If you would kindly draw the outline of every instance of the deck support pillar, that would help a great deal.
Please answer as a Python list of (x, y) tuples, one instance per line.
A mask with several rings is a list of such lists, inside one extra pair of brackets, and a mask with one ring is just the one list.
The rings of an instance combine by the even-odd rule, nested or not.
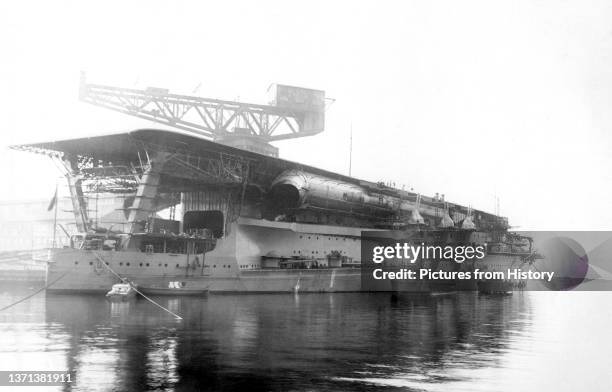
[(127, 228), (127, 232), (131, 234), (136, 233), (141, 233), (145, 231), (147, 220), (150, 216), (156, 212), (158, 189), (161, 177), (161, 171), (165, 162), (167, 154), (159, 153), (149, 161), (149, 168), (145, 171), (140, 180), (133, 203), (129, 210)]

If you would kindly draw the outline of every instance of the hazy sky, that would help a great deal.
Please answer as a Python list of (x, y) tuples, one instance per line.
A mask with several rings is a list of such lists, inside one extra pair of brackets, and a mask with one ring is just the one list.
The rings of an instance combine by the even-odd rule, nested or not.
[[(83, 136), (156, 125), (79, 102), (77, 98), (80, 70), (87, 71), (90, 82), (129, 87), (159, 86), (188, 95), (200, 83), (198, 95), (266, 104), (268, 87), (273, 82), (326, 90), (335, 103), (328, 108), (326, 132), (317, 136), (277, 143), (281, 157), (344, 173), (348, 171), (348, 144), (351, 122), (354, 136), (353, 175), (364, 179), (394, 181), (426, 194), (445, 193), (448, 199), (493, 212), (495, 196), (499, 194), (502, 214), (508, 216), (512, 224), (528, 229), (612, 229), (612, 136), (612, 3), (605, 1), (400, 1), (396, 2), (268, 1), (144, 1), (4, 2), (0, 4), (0, 111), (1, 145)], [(0, 200), (50, 198), (58, 173), (49, 160), (2, 149)]]

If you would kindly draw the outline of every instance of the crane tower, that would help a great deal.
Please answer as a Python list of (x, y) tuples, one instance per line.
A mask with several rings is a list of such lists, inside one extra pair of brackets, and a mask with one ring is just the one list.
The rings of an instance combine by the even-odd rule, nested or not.
[(220, 143), (274, 157), (278, 157), (278, 148), (271, 145), (270, 142), (314, 135), (324, 131), (325, 91), (276, 84), (274, 90), (273, 101), (268, 105), (254, 104), (184, 95), (171, 94), (168, 89), (152, 87), (144, 89), (133, 89), (86, 83), (86, 76), (82, 73), (79, 92), (80, 100), (98, 106), (159, 123), (203, 136)]

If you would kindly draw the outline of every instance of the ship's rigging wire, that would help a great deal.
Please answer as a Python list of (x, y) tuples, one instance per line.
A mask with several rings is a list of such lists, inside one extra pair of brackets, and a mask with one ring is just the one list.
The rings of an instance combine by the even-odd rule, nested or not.
[(73, 268), (67, 271), (59, 277), (53, 281), (51, 283), (47, 284), (35, 292), (15, 302), (0, 309), (0, 313), (1, 312), (10, 308), (31, 298), (44, 290), (45, 290), (57, 282), (65, 276), (75, 268), (73, 266)]
[(134, 290), (144, 298), (156, 306), (167, 312), (172, 315), (178, 320), (183, 320), (183, 318), (175, 313), (164, 307), (160, 304), (156, 302), (139, 291), (135, 285), (130, 281), (122, 277), (110, 267), (102, 257), (98, 253), (94, 252), (93, 253), (95, 256), (101, 263), (104, 266), (113, 274), (123, 282), (127, 282)]

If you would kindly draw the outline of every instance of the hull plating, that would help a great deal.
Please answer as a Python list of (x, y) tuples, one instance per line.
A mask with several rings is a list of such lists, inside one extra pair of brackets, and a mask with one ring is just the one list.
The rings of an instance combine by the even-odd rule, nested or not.
[[(353, 292), (362, 291), (360, 267), (335, 267), (325, 256), (332, 252), (342, 256), (343, 260), (359, 265), (361, 246), (358, 236), (360, 229), (322, 225), (303, 225), (280, 222), (267, 222), (244, 219), (234, 225), (228, 236), (219, 240), (214, 250), (205, 254), (204, 260), (197, 260), (184, 254), (150, 253), (135, 251), (92, 251), (66, 248), (53, 250), (48, 270), (48, 282), (55, 282), (48, 288), (49, 292), (105, 292), (120, 280), (111, 270), (141, 286), (170, 289), (179, 286), (187, 290), (208, 290), (213, 293), (328, 292)], [(317, 268), (283, 269), (267, 269), (262, 267), (262, 257), (309, 258), (317, 261)], [(412, 282), (402, 282), (399, 288), (396, 282), (384, 282), (377, 290), (420, 292), (452, 290), (453, 286), (435, 286), (422, 281)], [(479, 264), (498, 271), (519, 261), (516, 256), (505, 257), (488, 256)]]

